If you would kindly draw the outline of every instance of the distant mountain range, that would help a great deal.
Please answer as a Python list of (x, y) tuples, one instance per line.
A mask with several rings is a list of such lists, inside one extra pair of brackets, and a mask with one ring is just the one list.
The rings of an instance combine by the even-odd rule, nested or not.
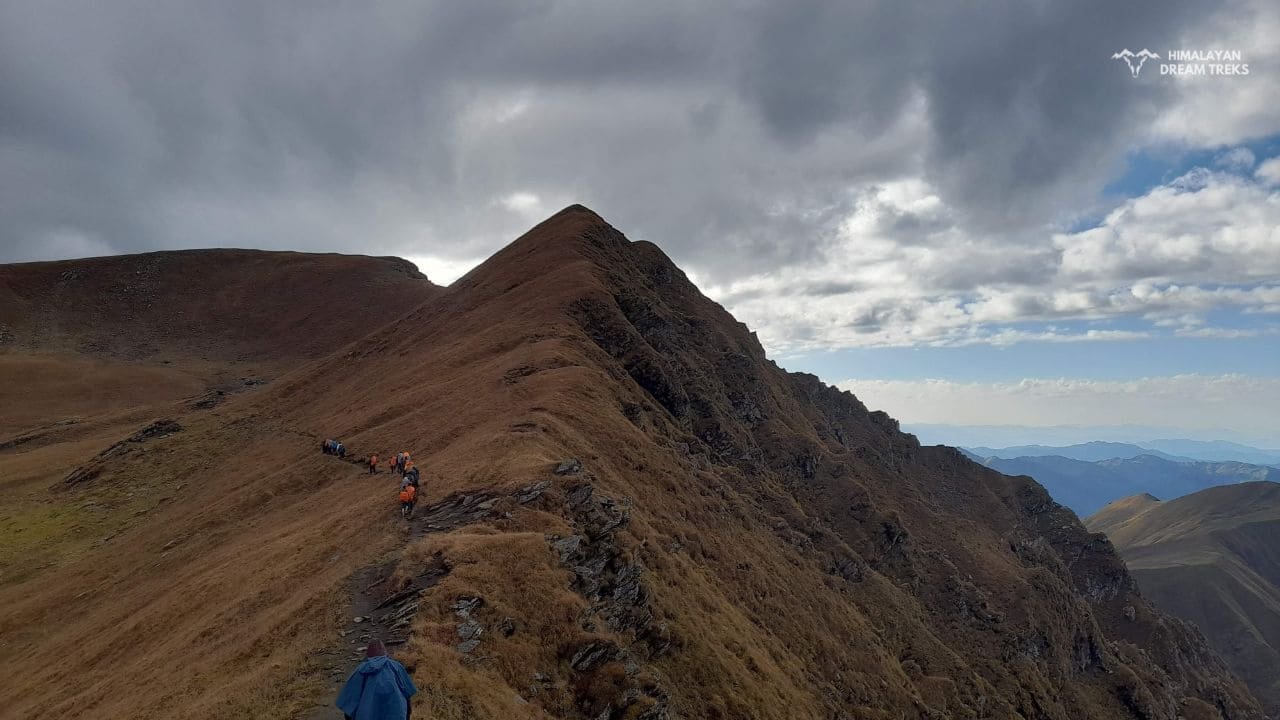
[(1182, 439), (1164, 439), (1138, 443), (1142, 447), (1196, 460), (1209, 461), (1235, 461), (1276, 466), (1280, 466), (1280, 449), (1263, 449), (1227, 441), (1201, 441)]
[[(1255, 481), (1280, 481), (1280, 468), (1237, 462), (1208, 462), (1151, 454), (1093, 460), (1049, 454), (1029, 455), (1007, 458), (981, 452), (987, 447), (964, 451), (973, 459), (1006, 475), (1028, 475), (1044, 486), (1056, 501), (1071, 508), (1082, 518), (1093, 514), (1112, 501), (1128, 496), (1148, 493), (1161, 499), (1171, 499), (1216, 486)], [(1096, 457), (1102, 446), (1126, 446), (1114, 443), (1090, 443), (1056, 450), (1073, 451), (1085, 457)]]
[(994, 457), (1008, 459), (1026, 457), (1037, 457), (1056, 456), (1090, 462), (1114, 459), (1129, 459), (1145, 455), (1149, 455), (1176, 462), (1195, 462), (1194, 458), (1175, 455), (1141, 446), (1136, 444), (1100, 441), (1095, 441), (1067, 446), (1024, 445), (1001, 448), (976, 447), (966, 448), (972, 454), (979, 457)]
[(1280, 485), (1270, 482), (1241, 484), (1209, 489), (1163, 503), (1147, 494), (1118, 500), (1085, 521), (1091, 531), (1105, 532), (1122, 555), (1143, 592), (1161, 608), (1198, 625), (1212, 645), (1258, 697), (1272, 718), (1280, 717), (1280, 589)]
[(1261, 465), (1280, 466), (1280, 450), (1267, 450), (1228, 441), (1201, 441), (1182, 439), (1163, 439), (1131, 443), (1096, 441), (1060, 446), (1034, 444), (995, 448), (981, 446), (964, 448), (975, 456), (1006, 458), (1056, 456), (1091, 462), (1112, 459), (1126, 459), (1149, 455), (1176, 462), (1237, 462)]
[[(1257, 453), (1280, 461), (1280, 429), (1272, 428), (1269, 433), (1255, 427), (1246, 432), (1239, 429), (1135, 425), (1088, 425), (1029, 426), (1017, 425), (961, 425), (905, 422), (901, 426), (904, 431), (915, 434), (923, 445), (941, 444), (950, 446), (1002, 448), (1027, 445), (1066, 446), (1104, 439), (1111, 442), (1132, 444), (1176, 455), (1206, 460), (1232, 460), (1270, 464), (1250, 454)], [(1198, 457), (1200, 452), (1213, 452), (1211, 457)], [(1178, 443), (1182, 445), (1172, 447), (1166, 443)], [(1228, 456), (1220, 455), (1223, 450), (1230, 452)]]

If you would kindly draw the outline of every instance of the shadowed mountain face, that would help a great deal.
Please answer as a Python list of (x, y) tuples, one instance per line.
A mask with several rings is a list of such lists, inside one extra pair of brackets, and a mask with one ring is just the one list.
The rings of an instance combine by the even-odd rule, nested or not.
[(1056, 456), (1004, 458), (996, 457), (975, 458), (981, 463), (1006, 474), (1030, 476), (1043, 485), (1055, 500), (1073, 509), (1081, 518), (1097, 512), (1110, 501), (1145, 492), (1163, 498), (1177, 497), (1215, 486), (1243, 482), (1280, 480), (1280, 469), (1237, 462), (1177, 462), (1150, 455), (1142, 455), (1134, 458), (1116, 458), (1091, 462)]
[(80, 354), (124, 360), (148, 359), (163, 360), (261, 361), (315, 358), (365, 336), (439, 292), (409, 263), (401, 259), (242, 250), (194, 250), (0, 266), (0, 349)]
[[(15, 717), (329, 717), (322, 708), (370, 630), (396, 634), (395, 650), (424, 688), (417, 711), (435, 718), (1162, 718), (1262, 718), (1259, 706), (1192, 629), (1149, 606), (1105, 538), (1091, 534), (1032, 481), (998, 475), (947, 447), (922, 448), (890, 418), (808, 375), (787, 373), (769, 361), (752, 333), (694, 287), (654, 244), (630, 242), (591, 211), (574, 205), (549, 219), (383, 332), (209, 410), (178, 415), (181, 431), (95, 453), (93, 478), (49, 492), (50, 502), (94, 503), (116, 525), (91, 527), (101, 540), (1, 587), (0, 655)], [(409, 449), (425, 473), (418, 518), (406, 524), (395, 511), (394, 481), (316, 452), (319, 439), (340, 436), (353, 457)], [(17, 670), (55, 663), (82, 681), (69, 691)], [(156, 498), (134, 510), (124, 497)]]
[(1213, 488), (1163, 503), (1148, 497), (1128, 498), (1111, 504), (1086, 522), (1091, 529), (1107, 533), (1120, 551), (1145, 594), (1164, 610), (1197, 624), (1236, 674), (1246, 681), (1272, 717), (1280, 717), (1280, 483), (1259, 482)]

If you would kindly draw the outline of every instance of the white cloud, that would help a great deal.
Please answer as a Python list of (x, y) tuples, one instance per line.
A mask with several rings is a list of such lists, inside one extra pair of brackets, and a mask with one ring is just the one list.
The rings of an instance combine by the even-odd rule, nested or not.
[(1267, 160), (1260, 164), (1256, 170), (1255, 175), (1260, 181), (1275, 185), (1280, 184), (1280, 157), (1276, 157)]
[(1138, 279), (1154, 282), (1192, 281), (1199, 283), (1248, 283), (1280, 278), (1280, 193), (1243, 176), (1197, 169), (1140, 197), (1129, 200), (1110, 213), (1100, 227), (1076, 233), (1055, 235), (1053, 243), (1062, 253), (1061, 273), (1082, 280), (1120, 281)]
[[(1049, 342), (1140, 339), (1166, 328), (1196, 328), (1205, 324), (1208, 311), (1223, 310), (1265, 314), (1280, 306), (1280, 189), (1256, 179), (1270, 173), (1275, 159), (1264, 162), (1254, 176), (1198, 168), (1139, 197), (1124, 201), (1095, 228), (1030, 238), (1019, 244), (966, 233), (960, 218), (927, 184), (910, 178), (851, 191), (853, 209), (814, 261), (789, 265), (705, 289), (759, 332), (770, 348), (785, 354), (825, 347), (890, 345)], [(1150, 324), (1144, 328), (1029, 329), (1018, 324), (1122, 319)], [(1253, 164), (1252, 154), (1226, 152), (1224, 165), (1242, 170)], [(1190, 337), (1243, 337), (1243, 332), (1203, 328)]]
[(1223, 11), (1189, 27), (1177, 44), (1182, 49), (1213, 48), (1240, 51), (1242, 61), (1249, 65), (1249, 74), (1233, 76), (1163, 76), (1160, 80), (1174, 85), (1175, 95), (1172, 102), (1159, 113), (1151, 131), (1151, 139), (1195, 146), (1208, 147), (1228, 145), (1275, 133), (1280, 126), (1280, 103), (1274, 102), (1274, 95), (1266, 89), (1280, 71), (1280, 45), (1275, 40), (1280, 23), (1280, 4), (1268, 1), (1236, 1), (1223, 5)]
[(1256, 328), (1228, 328), (1206, 327), (1181, 327), (1175, 330), (1175, 335), (1186, 337), (1229, 339), (1250, 338), (1276, 335), (1280, 334), (1280, 325)]
[(478, 258), (458, 260), (436, 256), (410, 256), (405, 258), (414, 263), (423, 274), (434, 284), (444, 286), (450, 285), (475, 267), (481, 262), (483, 258)]
[(500, 200), (500, 204), (507, 209), (511, 211), (527, 215), (532, 214), (536, 214), (542, 210), (542, 203), (540, 199), (536, 194), (529, 192), (515, 192), (504, 197)]
[(884, 410), (904, 423), (942, 423), (958, 425), (1017, 425), (1034, 426), (1122, 424), (1145, 425), (1178, 425), (1190, 428), (1225, 428), (1254, 435), (1280, 432), (1280, 379), (1234, 375), (1199, 375), (1191, 374), (1118, 381), (1061, 378), (992, 383), (965, 383), (946, 380), (895, 381), (883, 380), (846, 380), (837, 385), (856, 394), (869, 407)]
[(1245, 147), (1237, 147), (1218, 155), (1214, 160), (1214, 165), (1229, 171), (1238, 172), (1244, 172), (1252, 169), (1256, 161), (1256, 156), (1251, 150)]

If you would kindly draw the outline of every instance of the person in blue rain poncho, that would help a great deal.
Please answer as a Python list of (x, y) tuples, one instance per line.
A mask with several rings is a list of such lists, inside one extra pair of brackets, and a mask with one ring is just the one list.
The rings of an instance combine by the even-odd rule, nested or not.
[(382, 641), (375, 640), (370, 642), (366, 650), (367, 659), (358, 666), (338, 695), (336, 704), (348, 720), (409, 720), (411, 716), (411, 705), (409, 700), (417, 691), (405, 668), (398, 662), (388, 656)]

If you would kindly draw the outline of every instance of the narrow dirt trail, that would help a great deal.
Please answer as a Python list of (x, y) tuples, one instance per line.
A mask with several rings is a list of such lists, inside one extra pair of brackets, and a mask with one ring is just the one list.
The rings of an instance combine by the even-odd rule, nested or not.
[[(378, 562), (358, 570), (347, 580), (347, 592), (350, 598), (345, 628), (340, 631), (338, 641), (320, 655), (320, 673), (332, 683), (327, 705), (314, 708), (305, 715), (306, 720), (342, 720), (342, 715), (332, 703), (343, 683), (364, 657), (364, 650), (372, 639), (381, 639), (391, 652), (409, 641), (422, 594), (440, 582), (451, 570), (440, 557), (408, 582), (395, 583), (393, 577), (404, 549), (425, 535), (448, 532), (489, 518), (504, 495), (490, 492), (455, 493), (435, 503), (419, 508), (408, 521), (408, 536), (403, 546)], [(525, 505), (539, 498), (550, 485), (549, 481), (543, 481), (507, 495), (518, 505)], [(459, 603), (458, 615), (465, 618), (471, 609), (464, 600)]]

